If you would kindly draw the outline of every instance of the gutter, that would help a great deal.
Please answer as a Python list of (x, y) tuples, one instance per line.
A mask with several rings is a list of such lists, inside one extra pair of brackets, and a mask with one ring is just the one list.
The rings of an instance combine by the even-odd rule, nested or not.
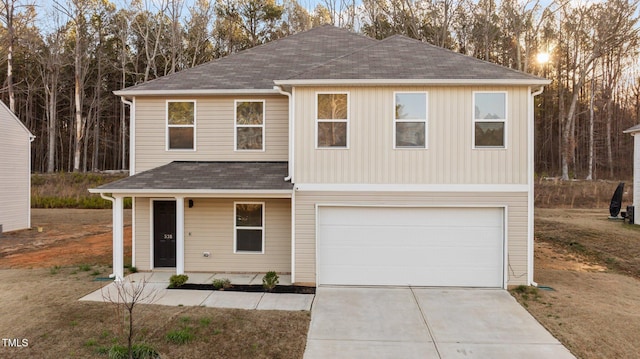
[(288, 97), (288, 113), (289, 117), (288, 140), (288, 176), (283, 179), (286, 181), (292, 181), (293, 174), (294, 160), (294, 124), (293, 105), (293, 101), (292, 94), (283, 90), (282, 86), (274, 86), (274, 90), (275, 90), (279, 93)]

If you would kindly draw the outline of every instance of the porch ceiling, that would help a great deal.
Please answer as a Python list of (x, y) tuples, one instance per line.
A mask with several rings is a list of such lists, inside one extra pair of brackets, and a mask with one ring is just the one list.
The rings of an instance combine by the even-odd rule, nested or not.
[(227, 193), (231, 192), (246, 193), (258, 193), (263, 192), (274, 193), (290, 193), (293, 188), (292, 184), (284, 180), (288, 173), (288, 162), (192, 162), (176, 161), (165, 165), (89, 190), (93, 193), (131, 194), (144, 193)]

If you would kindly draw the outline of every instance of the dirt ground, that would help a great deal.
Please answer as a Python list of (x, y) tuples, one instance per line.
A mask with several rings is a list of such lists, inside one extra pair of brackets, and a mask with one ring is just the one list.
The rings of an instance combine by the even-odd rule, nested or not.
[(574, 210), (536, 209), (535, 280), (541, 287), (550, 287), (554, 290), (540, 290), (528, 292), (525, 296), (516, 295), (520, 301), (543, 325), (579, 358), (637, 358), (640, 351), (640, 342), (636, 339), (640, 329), (640, 282), (637, 269), (640, 258), (636, 256), (640, 243), (640, 226), (634, 226), (607, 219), (608, 210)]
[[(4, 233), (0, 239), (0, 268), (22, 268), (64, 266), (84, 264), (110, 264), (112, 259), (112, 210), (82, 209), (37, 209), (32, 209), (32, 229)], [(131, 252), (131, 211), (126, 209), (124, 214), (125, 222), (124, 236), (125, 240), (125, 264), (130, 264)]]
[[(111, 303), (79, 302), (79, 298), (102, 287), (106, 282), (94, 280), (111, 274), (111, 210), (99, 210), (35, 209), (32, 214), (32, 224), (35, 229), (3, 234), (0, 238), (0, 336), (0, 358), (107, 358), (107, 351), (114, 344), (126, 345), (125, 317)], [(171, 307), (155, 305), (136, 306), (134, 317), (136, 342), (149, 344), (161, 353), (163, 358), (301, 358), (305, 347), (310, 316), (310, 312), (252, 311), (198, 307)], [(170, 340), (169, 335), (188, 337), (187, 343), (181, 344)], [(128, 253), (124, 255), (130, 257), (130, 225), (126, 231)], [(43, 227), (42, 232), (38, 232), (37, 227)]]

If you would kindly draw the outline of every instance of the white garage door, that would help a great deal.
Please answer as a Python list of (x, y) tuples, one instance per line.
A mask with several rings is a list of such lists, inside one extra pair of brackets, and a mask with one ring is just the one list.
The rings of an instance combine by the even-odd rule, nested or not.
[(503, 208), (422, 208), (356, 207), (322, 207), (318, 209), (317, 261), (318, 283), (328, 285), (399, 285), (432, 286), (496, 287), (503, 287), (504, 266)]

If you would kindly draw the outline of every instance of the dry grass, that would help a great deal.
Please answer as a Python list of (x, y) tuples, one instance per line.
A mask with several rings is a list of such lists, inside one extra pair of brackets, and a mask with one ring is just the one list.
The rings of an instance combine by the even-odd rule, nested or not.
[[(87, 189), (97, 187), (101, 185), (121, 179), (127, 176), (126, 174), (73, 173), (64, 173), (43, 174), (35, 174), (31, 176), (31, 204), (33, 208), (84, 208), (88, 209), (107, 208), (111, 208), (111, 202), (104, 200), (97, 194), (90, 194)], [(130, 208), (130, 201), (125, 204)]]
[[(588, 181), (580, 180), (566, 181), (538, 179), (535, 185), (535, 206), (538, 208), (608, 208), (612, 197), (619, 181)], [(632, 204), (633, 189), (631, 180), (623, 181), (619, 182), (625, 182), (625, 192), (623, 196), (623, 209), (628, 205)]]
[[(0, 347), (0, 358), (107, 358), (103, 352), (114, 343), (125, 344), (125, 337), (111, 304), (76, 301), (79, 297), (99, 288), (103, 283), (92, 281), (96, 270), (106, 275), (110, 270), (106, 267), (95, 267), (88, 271), (80, 271), (75, 267), (66, 267), (53, 270), (45, 268), (35, 269), (9, 269), (0, 271), (3, 279), (0, 283), (0, 327), (4, 338), (27, 338), (29, 345), (25, 348)], [(304, 350), (310, 317), (310, 312), (256, 311), (234, 310), (199, 307), (171, 307), (155, 305), (139, 305), (134, 313), (138, 334), (135, 341), (150, 344), (166, 358), (301, 358)], [(167, 332), (186, 328), (193, 333), (193, 340), (183, 345), (173, 343), (167, 340)]]
[[(106, 283), (92, 281), (96, 277), (106, 277), (112, 270), (106, 265), (111, 262), (111, 210), (53, 209), (34, 209), (33, 214), (33, 226), (42, 226), (43, 232), (32, 230), (4, 233), (0, 241), (0, 269), (0, 296), (0, 334), (1, 338), (28, 339), (27, 348), (12, 348), (0, 346), (0, 358), (108, 358), (103, 352), (115, 343), (126, 345), (125, 335), (112, 305), (107, 303), (79, 302), (79, 298), (101, 287)], [(138, 305), (134, 313), (138, 334), (135, 341), (149, 343), (167, 358), (301, 358), (304, 350), (310, 317), (310, 312), (250, 311), (197, 307), (172, 307), (156, 305)], [(186, 330), (193, 334), (193, 340), (182, 345), (167, 341), (167, 333), (178, 330)]]
[(636, 358), (640, 350), (640, 343), (636, 339), (640, 327), (640, 302), (640, 227), (626, 224), (621, 221), (607, 220), (608, 212), (606, 208), (595, 210), (571, 209), (540, 209), (536, 210), (535, 280), (539, 285), (553, 287), (553, 292), (538, 289), (536, 293), (511, 291), (532, 315), (579, 358)]

